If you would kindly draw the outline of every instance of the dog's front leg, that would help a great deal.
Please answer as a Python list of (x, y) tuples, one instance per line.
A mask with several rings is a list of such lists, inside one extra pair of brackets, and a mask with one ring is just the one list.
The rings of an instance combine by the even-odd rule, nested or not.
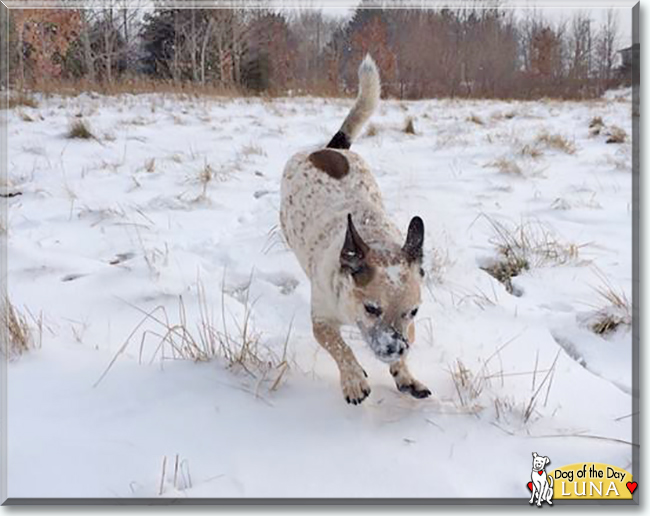
[(543, 501), (544, 497), (545, 488), (544, 484), (540, 482), (537, 499), (536, 505), (541, 508), (541, 502)]
[(399, 361), (390, 365), (390, 372), (394, 379), (397, 387), (400, 392), (408, 393), (417, 398), (425, 398), (431, 395), (431, 391), (423, 384), (413, 377), (408, 368), (404, 356)]
[(532, 482), (532, 493), (531, 498), (529, 501), (530, 504), (532, 504), (534, 503), (534, 499), (536, 490), (536, 487), (534, 482)]
[(322, 347), (326, 349), (336, 362), (339, 369), (341, 386), (343, 395), (347, 402), (355, 405), (360, 403), (369, 395), (371, 391), (366, 379), (367, 375), (356, 359), (352, 351), (341, 337), (339, 327), (334, 323), (312, 317), (313, 331), (316, 339)]

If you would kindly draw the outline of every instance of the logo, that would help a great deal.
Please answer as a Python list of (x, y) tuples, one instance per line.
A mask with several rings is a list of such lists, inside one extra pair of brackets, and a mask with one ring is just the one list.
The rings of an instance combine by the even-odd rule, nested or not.
[(539, 508), (544, 501), (549, 505), (553, 505), (553, 499), (572, 499), (619, 500), (632, 499), (635, 491), (638, 487), (638, 483), (634, 481), (631, 474), (627, 471), (616, 466), (599, 463), (578, 463), (559, 467), (547, 473), (546, 466), (551, 462), (549, 457), (542, 456), (534, 452), (530, 481), (526, 484), (531, 492), (530, 504), (536, 503)]
[(545, 470), (546, 465), (550, 463), (549, 457), (539, 455), (533, 451), (533, 460), (531, 476), (531, 481), (527, 484), (532, 493), (529, 503), (533, 504), (537, 496), (536, 506), (540, 507), (545, 500), (549, 505), (553, 505), (552, 499), (553, 497), (553, 485), (554, 481), (552, 476), (546, 474)]

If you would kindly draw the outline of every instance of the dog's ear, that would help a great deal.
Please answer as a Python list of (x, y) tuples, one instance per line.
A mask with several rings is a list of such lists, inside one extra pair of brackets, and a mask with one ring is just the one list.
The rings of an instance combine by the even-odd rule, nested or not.
[(402, 248), (402, 250), (405, 254), (409, 263), (415, 263), (413, 262), (421, 263), (423, 257), (424, 223), (420, 217), (417, 216), (412, 218), (409, 225), (405, 244)]
[(340, 263), (342, 268), (354, 275), (362, 271), (367, 268), (365, 261), (369, 248), (364, 242), (356, 230), (350, 214), (348, 214), (347, 221), (347, 228), (343, 247), (340, 254)]
[(545, 464), (549, 464), (550, 463), (550, 459), (547, 457), (545, 457)]
[(538, 455), (536, 452), (533, 452), (532, 455), (535, 459)]

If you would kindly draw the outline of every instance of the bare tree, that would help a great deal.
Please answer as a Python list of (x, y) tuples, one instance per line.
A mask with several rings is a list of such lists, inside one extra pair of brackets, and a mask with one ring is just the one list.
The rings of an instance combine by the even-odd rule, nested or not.
[(616, 58), (616, 48), (619, 35), (619, 28), (616, 13), (613, 9), (608, 9), (605, 15), (605, 19), (601, 25), (597, 36), (596, 51), (596, 57), (600, 79), (608, 83), (612, 79), (615, 60)]
[(592, 56), (593, 46), (592, 21), (587, 13), (583, 12), (577, 12), (571, 20), (571, 29), (569, 38), (571, 61), (570, 63), (569, 74), (572, 79), (579, 80), (583, 80), (588, 79), (591, 75)]

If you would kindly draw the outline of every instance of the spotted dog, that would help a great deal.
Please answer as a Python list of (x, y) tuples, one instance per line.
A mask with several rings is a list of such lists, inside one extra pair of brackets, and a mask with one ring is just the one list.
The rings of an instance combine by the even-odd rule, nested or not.
[(366, 373), (341, 335), (341, 327), (345, 325), (358, 326), (363, 338), (378, 359), (386, 363), (398, 389), (417, 398), (425, 398), (431, 395), (430, 390), (412, 376), (406, 362), (407, 354), (415, 339), (414, 322), (421, 300), (424, 224), (420, 217), (412, 217), (405, 239), (386, 213), (379, 188), (367, 164), (359, 155), (349, 150), (351, 144), (378, 105), (381, 87), (377, 67), (370, 56), (366, 56), (358, 69), (359, 91), (355, 103), (339, 130), (324, 149), (296, 154), (287, 162), (282, 178), (280, 220), (285, 239), (311, 282), (311, 318), (315, 338), (330, 354), (339, 368), (341, 388), (346, 402), (357, 405), (371, 393)]

